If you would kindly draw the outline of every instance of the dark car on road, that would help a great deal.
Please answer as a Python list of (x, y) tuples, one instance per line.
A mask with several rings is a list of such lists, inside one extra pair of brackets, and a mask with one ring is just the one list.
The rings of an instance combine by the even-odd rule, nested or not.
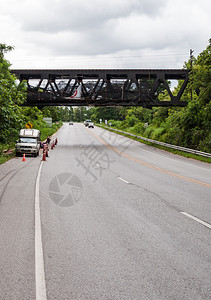
[(84, 125), (87, 126), (89, 125), (90, 122), (91, 124), (91, 120), (86, 120), (85, 122), (84, 120)]

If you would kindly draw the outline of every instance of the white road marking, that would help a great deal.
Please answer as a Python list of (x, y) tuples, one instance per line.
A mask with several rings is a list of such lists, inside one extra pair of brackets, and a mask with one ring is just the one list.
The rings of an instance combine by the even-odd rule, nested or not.
[(209, 228), (210, 230), (211, 228), (211, 224), (210, 224), (199, 219), (185, 212), (181, 212), (182, 214), (192, 219), (205, 226)]
[(120, 177), (117, 178), (119, 179), (128, 184), (130, 183), (124, 179)]
[(36, 291), (36, 300), (47, 300), (46, 291), (45, 275), (44, 266), (43, 248), (42, 241), (41, 223), (40, 208), (39, 190), (39, 186), (41, 171), (43, 161), (42, 161), (39, 168), (36, 180), (35, 193), (35, 271)]

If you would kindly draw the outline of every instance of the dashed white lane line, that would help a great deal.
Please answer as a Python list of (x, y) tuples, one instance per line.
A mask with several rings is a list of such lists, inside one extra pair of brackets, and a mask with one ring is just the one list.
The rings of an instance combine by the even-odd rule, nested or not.
[(208, 223), (204, 221), (199, 219), (194, 216), (191, 215), (186, 212), (181, 212), (182, 214), (190, 218), (203, 225), (209, 228), (210, 230), (211, 228), (211, 224)]
[(118, 177), (118, 179), (128, 184), (130, 183), (124, 179), (120, 177)]
[(35, 275), (36, 295), (36, 300), (47, 300), (46, 289), (45, 277), (44, 264), (43, 250), (42, 239), (41, 224), (40, 207), (39, 190), (39, 186), (41, 171), (43, 161), (42, 161), (39, 168), (36, 180), (35, 193)]

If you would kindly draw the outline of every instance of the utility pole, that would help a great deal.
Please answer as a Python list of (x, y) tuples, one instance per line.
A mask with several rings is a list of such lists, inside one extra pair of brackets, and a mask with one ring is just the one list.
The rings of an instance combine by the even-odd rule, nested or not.
[(192, 71), (193, 58), (193, 54), (194, 50), (190, 49), (190, 57), (191, 69)]
[(193, 97), (192, 93), (193, 95), (192, 90), (193, 81), (192, 78), (192, 74), (193, 60), (193, 54), (194, 50), (190, 49), (190, 62), (191, 76), (191, 102), (192, 100), (192, 95)]

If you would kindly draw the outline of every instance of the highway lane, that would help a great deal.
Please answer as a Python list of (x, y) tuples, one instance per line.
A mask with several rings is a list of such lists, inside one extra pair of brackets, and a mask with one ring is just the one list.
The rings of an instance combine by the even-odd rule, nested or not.
[[(82, 125), (63, 126), (58, 147), (51, 155), (55, 164), (45, 164), (42, 171), (41, 196), (42, 201), (41, 208), (43, 224), (47, 291), (50, 299), (136, 299), (206, 299), (210, 292), (210, 229), (181, 214), (180, 211), (186, 211), (210, 223), (210, 192), (209, 183), (210, 167), (206, 165), (156, 150), (156, 155), (145, 146), (143, 152), (140, 144), (115, 135), (111, 135), (98, 128), (88, 130)], [(66, 173), (74, 174), (82, 183), (75, 183), (79, 190), (83, 190), (82, 196), (76, 194), (74, 205), (68, 197), (65, 204), (62, 200), (55, 204), (51, 197), (57, 198), (59, 177)], [(139, 162), (139, 160), (161, 169), (154, 169)], [(130, 156), (122, 156), (116, 149)], [(163, 173), (163, 169), (172, 173)], [(69, 208), (61, 205), (67, 205), (71, 203)], [(71, 187), (67, 187), (66, 195)], [(181, 176), (176, 178), (173, 174)]]
[[(180, 212), (186, 212), (200, 220), (205, 221), (207, 225), (211, 224), (210, 175), (211, 169), (209, 165), (184, 158), (141, 144), (105, 131), (101, 128), (87, 129), (81, 124), (70, 125), (65, 124), (57, 134), (58, 144), (50, 153), (50, 157), (42, 164), (39, 191), (43, 248), (44, 253), (45, 279), (47, 299), (209, 299), (211, 295), (211, 257), (210, 228)], [(1, 276), (1, 299), (35, 299), (35, 285), (34, 262), (37, 249), (34, 250), (34, 193), (36, 180), (41, 158), (27, 158), (28, 166), (24, 167), (20, 157), (0, 166), (1, 178), (0, 185), (2, 193), (0, 210)]]
[(15, 158), (0, 166), (0, 300), (11, 299), (35, 299), (34, 244), (34, 188), (38, 167), (40, 162), (39, 158), (26, 157), (26, 162), (22, 162), (22, 158)]
[[(103, 131), (102, 137), (104, 137), (105, 142), (110, 142), (111, 147), (123, 152), (121, 155), (117, 153), (120, 158), (116, 172), (120, 172), (125, 180), (134, 184), (140, 186), (160, 195), (165, 199), (167, 199), (169, 204), (176, 206), (182, 211), (187, 210), (210, 223), (211, 223), (210, 195), (211, 169), (209, 165), (190, 159), (188, 159), (151, 147), (145, 145), (128, 139), (124, 137), (119, 137), (120, 146), (117, 146), (116, 134)], [(122, 159), (127, 157), (127, 162)], [(132, 172), (128, 173), (131, 167)], [(204, 186), (209, 188), (205, 189), (204, 190)], [(150, 171), (154, 169), (154, 173)]]

